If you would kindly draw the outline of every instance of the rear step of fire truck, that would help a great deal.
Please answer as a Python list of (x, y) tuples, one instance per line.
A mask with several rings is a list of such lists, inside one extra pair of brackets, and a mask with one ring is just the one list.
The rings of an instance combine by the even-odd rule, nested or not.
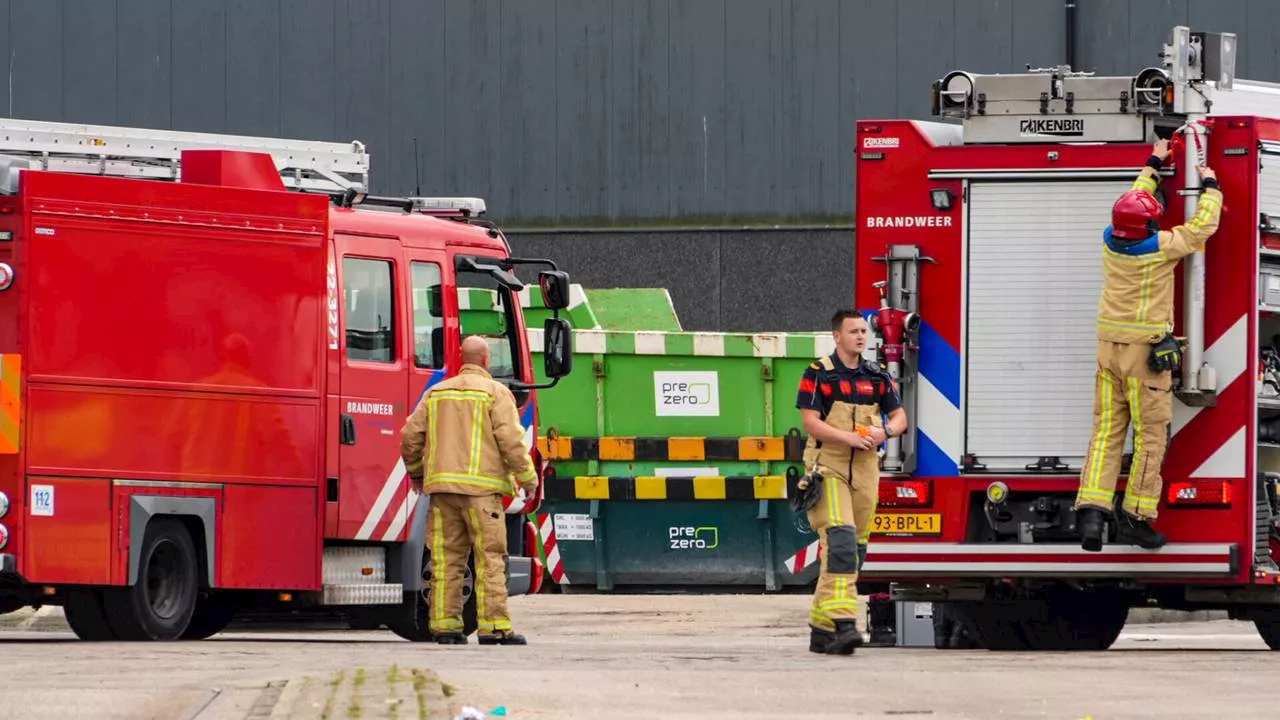
[[(114, 177), (180, 181), (183, 150), (210, 149), (267, 153), (272, 156), (286, 189), (332, 196), (335, 202), (347, 206), (360, 202), (373, 210), (394, 209), (425, 214), (467, 217), (483, 215), (486, 209), (483, 199), (463, 197), (368, 198), (370, 160), (362, 142), (354, 141), (346, 143), (159, 130), (0, 118), (0, 190), (12, 191), (14, 169), (30, 169)], [(403, 584), (387, 582), (387, 549), (383, 546), (326, 546), (322, 559), (322, 606), (397, 605), (405, 601)]]

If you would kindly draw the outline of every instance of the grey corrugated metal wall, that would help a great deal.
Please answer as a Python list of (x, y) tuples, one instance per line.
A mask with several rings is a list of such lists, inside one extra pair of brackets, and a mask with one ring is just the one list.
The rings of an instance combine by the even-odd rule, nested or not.
[[(873, 116), (926, 117), (931, 80), (955, 66), (990, 73), (1064, 61), (1064, 0), (313, 0), (0, 0), (0, 52), (9, 60), (8, 93), (0, 105), (12, 117), (366, 142), (373, 156), (373, 188), (380, 193), (411, 193), (420, 179), (424, 194), (482, 195), (503, 225), (542, 233), (512, 235), (518, 248), (551, 253), (588, 286), (662, 283), (670, 288), (689, 329), (813, 329), (852, 293), (850, 234), (854, 121)], [(1240, 34), (1239, 77), (1280, 81), (1280, 4), (1272, 0), (1079, 0), (1077, 68), (1125, 74), (1154, 63), (1160, 44), (1173, 24)], [(731, 229), (757, 224), (820, 227), (762, 234)], [(816, 273), (801, 252), (812, 239), (827, 259)], [(714, 227), (709, 233), (655, 233), (653, 225)], [(565, 228), (612, 226), (620, 233), (574, 235)], [(682, 246), (698, 250), (682, 256), (696, 267), (669, 267)]]

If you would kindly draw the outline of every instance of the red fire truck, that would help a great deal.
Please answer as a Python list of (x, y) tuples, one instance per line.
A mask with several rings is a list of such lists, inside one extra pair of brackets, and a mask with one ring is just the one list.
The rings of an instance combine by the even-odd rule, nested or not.
[[(537, 279), (548, 308), (566, 308), (569, 278), (549, 261), (513, 257), (501, 230), (480, 218), (485, 204), (476, 198), (380, 198), (367, 193), (368, 157), (361, 144), (324, 143), (3, 120), (0, 124), (0, 544), (0, 612), (46, 604), (63, 605), (70, 627), (83, 639), (147, 640), (209, 637), (240, 613), (340, 613), (356, 627), (385, 627), (410, 640), (428, 640), (430, 554), (424, 552), (426, 499), (411, 490), (399, 452), (400, 427), (427, 387), (458, 369), (460, 334), (482, 334), (493, 346), (493, 373), (515, 392), (536, 466), (534, 372), (519, 300), (521, 266), (546, 266)], [(526, 513), (536, 508), (541, 495), (507, 503), (511, 594), (537, 592), (542, 574)], [(568, 324), (555, 313), (542, 329), (547, 346), (544, 373), (553, 383), (569, 370)], [(469, 329), (458, 308), (472, 307), (477, 292), (493, 299), (488, 316)], [(475, 628), (475, 607), (468, 596), (468, 631)]]
[[(1276, 487), (1280, 461), (1280, 86), (1234, 79), (1236, 38), (1177, 27), (1163, 47), (1164, 63), (1129, 76), (1103, 77), (1059, 67), (996, 75), (950, 72), (933, 87), (933, 121), (870, 120), (857, 123), (857, 300), (891, 341), (876, 351), (897, 367), (913, 428), (885, 451), (880, 507), (863, 577), (891, 586), (895, 600), (936, 604), (990, 649), (1103, 649), (1114, 643), (1132, 606), (1228, 610), (1234, 618), (1252, 620), (1270, 647), (1280, 650), (1280, 573), (1272, 557), (1280, 548)], [(1162, 178), (1165, 229), (1191, 216), (1199, 195), (1198, 162), (1215, 168), (1226, 198), (1220, 226), (1203, 251), (1181, 261), (1174, 334), (1187, 339), (1182, 371), (1176, 374), (1174, 410), (1157, 526), (1169, 543), (1156, 551), (1115, 543), (1112, 526), (1101, 552), (1083, 551), (1072, 508), (1091, 431), (1102, 239), (1114, 200), (1131, 186), (1158, 138), (1172, 139), (1175, 152)], [(1129, 432), (1117, 499), (1122, 491), (1133, 445)], [(880, 307), (878, 282), (886, 282), (885, 311)]]

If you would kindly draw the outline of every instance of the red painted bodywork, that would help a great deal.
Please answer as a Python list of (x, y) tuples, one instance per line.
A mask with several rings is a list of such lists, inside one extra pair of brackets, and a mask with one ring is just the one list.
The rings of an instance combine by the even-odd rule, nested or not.
[[(858, 122), (856, 289), (856, 306), (872, 312), (880, 303), (873, 283), (886, 278), (886, 264), (876, 261), (890, 244), (915, 244), (938, 263), (919, 265), (919, 315), (955, 353), (964, 356), (963, 320), (965, 180), (928, 178), (932, 170), (1132, 168), (1135, 176), (1152, 151), (1149, 144), (935, 145), (920, 125), (907, 119)], [(1170, 482), (1185, 480), (1243, 427), (1246, 437), (1244, 473), (1230, 478), (1196, 477), (1204, 481), (1225, 480), (1231, 482), (1233, 502), (1226, 508), (1172, 508), (1162, 499), (1157, 527), (1175, 544), (1235, 543), (1235, 564), (1230, 573), (1191, 578), (1172, 573), (1143, 574), (1145, 583), (1239, 584), (1253, 581), (1256, 437), (1255, 379), (1258, 371), (1258, 141), (1280, 139), (1280, 123), (1268, 119), (1217, 117), (1208, 144), (1207, 163), (1215, 169), (1226, 200), (1220, 228), (1208, 243), (1206, 257), (1205, 351), (1239, 322), (1248, 324), (1243, 373), (1229, 381), (1219, 377), (1217, 407), (1205, 408), (1172, 438), (1163, 471), (1166, 491)], [(967, 542), (970, 497), (1002, 479), (1012, 492), (1074, 491), (1079, 483), (1075, 476), (968, 474), (961, 470), (952, 476), (930, 477), (932, 502), (926, 507), (890, 511), (940, 513), (943, 519), (940, 537), (876, 537), (869, 546), (867, 579), (946, 583), (953, 575), (922, 569), (926, 564), (953, 561), (955, 544)], [(988, 578), (1016, 577), (1026, 571), (1009, 569), (1011, 562), (1049, 562), (1049, 555), (983, 555), (965, 552), (966, 562), (992, 563)], [(937, 217), (950, 215), (950, 225), (937, 221), (922, 227), (883, 227), (874, 218), (889, 216)], [(1123, 561), (1156, 564), (1177, 562), (1175, 553), (1149, 553), (1138, 550)], [(1161, 225), (1167, 228), (1183, 221), (1183, 199), (1172, 194)], [(933, 209), (929, 190), (949, 188), (955, 199), (949, 212)], [(876, 572), (875, 564), (908, 560), (921, 563), (922, 570)], [(1174, 156), (1175, 177), (1164, 179), (1165, 192), (1182, 186), (1184, 169)], [(1175, 334), (1181, 334), (1181, 270), (1179, 266)], [(1068, 553), (1064, 562), (1087, 562), (1100, 556)], [(864, 138), (898, 138), (897, 144), (874, 141), (864, 144)], [(1035, 348), (1011, 347), (1008, 352), (1035, 354)], [(1225, 148), (1244, 148), (1243, 154), (1223, 155)], [(1101, 238), (1080, 238), (1083, 243), (1101, 243)], [(1032, 402), (1033, 398), (1010, 398), (1010, 402)], [(1092, 396), (1092, 385), (1078, 389)], [(926, 418), (910, 418), (913, 425)]]
[[(506, 257), (505, 242), (482, 227), (424, 214), (331, 207), (329, 197), (284, 191), (269, 159), (208, 150), (184, 156), (184, 183), (22, 171), (18, 193), (0, 198), (0, 257), (15, 268), (14, 285), (0, 293), (0, 352), (22, 357), (20, 453), (0, 456), (0, 488), (12, 503), (2, 522), (21, 577), (35, 584), (126, 584), (128, 577), (130, 496), (141, 495), (212, 497), (216, 503), (214, 583), (217, 587), (292, 590), (319, 590), (324, 542), (355, 538), (400, 542), (407, 538), (408, 480), (397, 469), (400, 427), (428, 383), (458, 371), (459, 336), (452, 257), (458, 253)], [(347, 361), (340, 258), (347, 253), (389, 260), (395, 265), (396, 362), (374, 369)], [(434, 373), (413, 368), (408, 263), (418, 258), (439, 261), (444, 284), (446, 368)], [(349, 400), (389, 404), (377, 424), (356, 422), (360, 444), (340, 445), (339, 416)], [(53, 515), (31, 515), (31, 485), (54, 487)], [(522, 381), (534, 381), (523, 322), (516, 308)], [(533, 392), (521, 413), (535, 420)], [(330, 477), (337, 480), (337, 501), (329, 497)]]

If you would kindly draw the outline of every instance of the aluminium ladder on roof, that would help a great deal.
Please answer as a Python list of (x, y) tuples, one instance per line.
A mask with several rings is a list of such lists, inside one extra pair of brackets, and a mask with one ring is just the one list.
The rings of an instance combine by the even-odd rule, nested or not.
[(0, 118), (0, 156), (29, 160), (34, 168), (72, 173), (174, 180), (179, 180), (182, 150), (213, 149), (263, 152), (271, 155), (286, 187), (313, 192), (340, 193), (350, 188), (363, 193), (368, 189), (369, 157), (362, 142), (329, 142), (51, 122)]

